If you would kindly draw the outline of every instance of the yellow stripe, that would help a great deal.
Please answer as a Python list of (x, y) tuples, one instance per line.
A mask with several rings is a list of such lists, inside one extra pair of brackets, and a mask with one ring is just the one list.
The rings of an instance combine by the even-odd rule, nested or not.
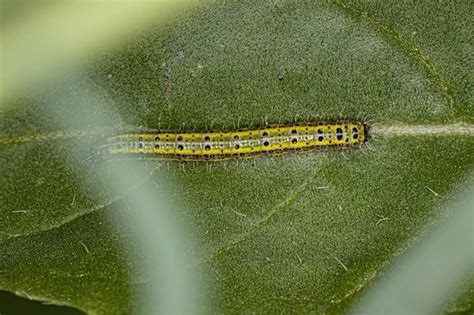
[(168, 160), (218, 161), (232, 159), (248, 158), (261, 155), (279, 155), (287, 152), (335, 149), (359, 146), (366, 141), (366, 133), (364, 124), (359, 122), (346, 121), (344, 122), (325, 122), (291, 125), (271, 126), (267, 128), (214, 132), (172, 132), (154, 131), (143, 133), (126, 133), (113, 136), (108, 138), (106, 148), (107, 153), (111, 155), (128, 155), (133, 154), (149, 158)]

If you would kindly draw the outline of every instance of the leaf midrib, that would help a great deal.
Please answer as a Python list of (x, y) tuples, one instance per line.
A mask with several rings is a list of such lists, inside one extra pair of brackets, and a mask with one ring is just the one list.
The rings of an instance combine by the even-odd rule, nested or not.
[[(378, 123), (371, 126), (371, 135), (394, 137), (401, 136), (436, 136), (443, 135), (450, 136), (457, 135), (474, 136), (474, 124), (470, 124), (462, 121), (458, 122), (445, 124), (419, 124), (415, 125), (399, 123), (395, 124), (382, 124)], [(38, 133), (13, 137), (0, 137), (0, 145), (17, 145), (29, 143), (36, 143), (48, 141), (61, 140), (88, 137), (98, 137), (110, 132), (110, 128), (105, 127), (103, 128), (96, 128), (80, 130), (59, 130), (54, 132), (44, 133)]]

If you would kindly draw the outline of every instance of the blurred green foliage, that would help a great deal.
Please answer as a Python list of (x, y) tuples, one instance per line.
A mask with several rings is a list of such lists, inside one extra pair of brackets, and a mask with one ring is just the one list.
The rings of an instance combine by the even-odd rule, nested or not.
[[(21, 144), (1, 145), (0, 289), (47, 302), (71, 305), (90, 313), (126, 313), (135, 309), (134, 301), (146, 291), (150, 277), (146, 270), (147, 256), (128, 255), (124, 248), (143, 246), (134, 231), (133, 217), (138, 215), (136, 209), (127, 207), (127, 198), (155, 182), (172, 184), (165, 194), (175, 210), (177, 235), (200, 245), (187, 248), (189, 270), (201, 274), (205, 279), (200, 290), (209, 298), (208, 311), (239, 312), (342, 313), (365, 287), (369, 286), (390, 263), (418, 240), (429, 227), (445, 220), (451, 198), (469, 187), (466, 181), (474, 166), (472, 135), (410, 135), (371, 139), (369, 149), (347, 153), (308, 154), (206, 165), (150, 162), (138, 162), (146, 174), (111, 192), (107, 186), (126, 165), (124, 161), (103, 162), (91, 153), (109, 131), (125, 128), (215, 129), (262, 125), (265, 118), (272, 123), (324, 118), (328, 119), (365, 117), (380, 125), (452, 125), (472, 122), (472, 61), (467, 53), (473, 25), (468, 23), (472, 4), (466, 1), (442, 6), (427, 0), (419, 4), (307, 1), (223, 2), (183, 11), (177, 18), (147, 29), (115, 49), (100, 52), (84, 68), (70, 73), (45, 91), (15, 102), (15, 108), (1, 115), (1, 138), (11, 140), (53, 132), (46, 140), (38, 136)], [(450, 304), (449, 311), (472, 310), (472, 293), (469, 297)], [(79, 130), (78, 137), (67, 134)]]

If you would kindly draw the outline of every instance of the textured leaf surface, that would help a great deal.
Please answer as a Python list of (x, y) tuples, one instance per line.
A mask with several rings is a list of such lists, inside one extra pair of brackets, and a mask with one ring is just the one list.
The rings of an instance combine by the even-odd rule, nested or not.
[[(465, 188), (464, 180), (474, 167), (472, 131), (435, 135), (435, 127), (461, 128), (456, 124), (472, 122), (472, 48), (469, 43), (472, 30), (470, 2), (440, 5), (427, 1), (420, 5), (299, 1), (295, 2), (271, 1), (259, 3), (217, 3), (185, 14), (172, 23), (155, 28), (93, 62), (88, 70), (74, 75), (40, 97), (23, 102), (15, 110), (2, 114), (0, 241), (0, 288), (39, 300), (74, 306), (90, 313), (127, 313), (133, 308), (131, 299), (136, 289), (146, 287), (147, 276), (137, 268), (139, 258), (124, 254), (122, 245), (130, 241), (128, 227), (122, 225), (134, 211), (125, 207), (127, 194), (150, 182), (170, 181), (177, 188), (169, 192), (182, 226), (177, 227), (185, 236), (199, 242), (200, 246), (192, 249), (194, 260), (189, 262), (190, 268), (204, 270), (207, 282), (203, 289), (211, 301), (209, 308), (230, 312), (342, 312), (357, 293), (374, 281), (378, 273), (420, 237), (426, 226), (441, 221), (450, 198)], [(340, 117), (368, 117), (374, 126), (427, 126), (428, 133), (400, 135), (396, 130), (382, 137), (375, 134), (368, 149), (346, 153), (308, 154), (215, 164), (210, 168), (205, 164), (190, 165), (143, 163), (150, 175), (127, 185), (120, 194), (110, 194), (101, 184), (101, 178), (112, 178), (122, 161), (106, 164), (95, 161), (90, 152), (121, 121), (133, 127), (199, 129), (262, 125), (265, 120), (273, 123), (318, 118), (336, 119)], [(472, 299), (465, 297), (452, 311), (469, 309)], [(88, 144), (77, 147), (77, 139)], [(51, 105), (61, 109), (51, 113)]]

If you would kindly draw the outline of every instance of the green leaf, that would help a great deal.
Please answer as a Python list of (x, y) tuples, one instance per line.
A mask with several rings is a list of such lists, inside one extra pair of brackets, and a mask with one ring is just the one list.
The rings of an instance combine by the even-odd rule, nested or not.
[[(472, 25), (467, 24), (472, 6), (468, 1), (439, 5), (428, 0), (418, 4), (357, 2), (272, 1), (255, 3), (221, 2), (186, 11), (174, 21), (148, 29), (126, 44), (96, 58), (85, 70), (74, 73), (42, 94), (21, 101), (12, 110), (2, 113), (1, 133), (0, 288), (32, 299), (76, 307), (89, 313), (128, 313), (136, 309), (155, 279), (149, 268), (164, 268), (142, 251), (140, 224), (134, 220), (143, 214), (133, 200), (158, 183), (157, 192), (170, 207), (158, 213), (165, 222), (174, 222), (168, 229), (183, 239), (187, 270), (200, 276), (199, 287), (203, 296), (197, 303), (203, 312), (216, 311), (230, 312), (339, 313), (348, 310), (352, 301), (404, 252), (421, 239), (428, 228), (445, 220), (451, 202), (459, 192), (469, 188), (466, 179), (474, 167), (473, 122), (471, 37)], [(371, 137), (368, 148), (344, 153), (304, 154), (211, 164), (139, 162), (135, 176), (122, 182), (126, 161), (104, 162), (92, 153), (113, 130), (133, 128), (212, 129), (258, 126), (268, 123), (340, 118), (369, 119)], [(448, 309), (455, 312), (472, 309), (471, 295)], [(161, 237), (156, 246), (166, 250)]]

